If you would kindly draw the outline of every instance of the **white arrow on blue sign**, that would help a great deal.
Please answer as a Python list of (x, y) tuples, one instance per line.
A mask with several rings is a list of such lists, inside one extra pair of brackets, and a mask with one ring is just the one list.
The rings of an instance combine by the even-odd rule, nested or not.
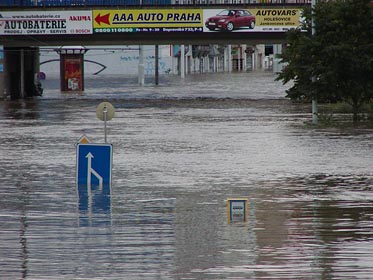
[(112, 144), (77, 144), (77, 162), (76, 181), (78, 186), (86, 185), (89, 189), (93, 186), (98, 186), (101, 191), (104, 186), (111, 186), (112, 160)]

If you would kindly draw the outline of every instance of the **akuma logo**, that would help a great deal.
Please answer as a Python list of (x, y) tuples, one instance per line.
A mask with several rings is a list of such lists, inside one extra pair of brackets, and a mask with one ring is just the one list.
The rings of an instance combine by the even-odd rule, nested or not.
[(91, 17), (89, 16), (84, 15), (82, 16), (70, 16), (69, 19), (71, 21), (91, 21)]

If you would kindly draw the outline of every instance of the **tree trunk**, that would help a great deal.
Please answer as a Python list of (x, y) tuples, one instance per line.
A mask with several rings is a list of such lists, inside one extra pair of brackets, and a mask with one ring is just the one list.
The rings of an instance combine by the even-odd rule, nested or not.
[(359, 116), (358, 118), (360, 107), (359, 102), (357, 100), (353, 100), (352, 108), (353, 114), (353, 123), (357, 123), (359, 120)]

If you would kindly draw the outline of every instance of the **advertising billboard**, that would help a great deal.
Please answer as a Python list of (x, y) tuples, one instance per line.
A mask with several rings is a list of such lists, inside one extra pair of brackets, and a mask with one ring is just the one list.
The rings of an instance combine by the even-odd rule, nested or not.
[(284, 32), (292, 28), (296, 28), (300, 26), (300, 19), (301, 9), (291, 8), (254, 8), (250, 9), (212, 9), (204, 10), (204, 32), (217, 32), (221, 31), (230, 32)]
[(64, 86), (63, 90), (66, 91), (82, 91), (83, 89), (83, 59), (82, 55), (64, 55), (62, 58), (63, 62), (62, 60), (64, 71), (64, 77), (63, 81), (65, 86)]
[(292, 28), (297, 28), (300, 24), (300, 18), (301, 10), (296, 8), (275, 8), (231, 9), (152, 9), (110, 10), (93, 10), (93, 16), (94, 20), (93, 25), (93, 33), (137, 32), (236, 32), (284, 32)]
[(203, 32), (203, 9), (130, 9), (128, 10), (94, 10), (93, 13), (94, 20), (93, 29), (95, 33), (133, 32)]
[(79, 11), (76, 10), (72, 11), (29, 11), (21, 12), (23, 11), (11, 12), (0, 12), (0, 35), (47, 35), (80, 34), (92, 34), (92, 11)]
[(108, 33), (139, 32), (261, 32), (285, 32), (292, 28), (296, 28), (300, 26), (301, 9), (297, 8), (266, 7), (245, 9), (241, 8), (215, 9), (107, 9), (72, 11), (36, 11), (0, 12), (0, 35), (48, 35)]

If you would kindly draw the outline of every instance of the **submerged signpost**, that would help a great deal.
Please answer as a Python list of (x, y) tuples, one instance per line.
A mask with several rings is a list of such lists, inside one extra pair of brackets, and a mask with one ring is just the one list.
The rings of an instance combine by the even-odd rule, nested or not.
[(76, 165), (76, 182), (79, 200), (79, 209), (81, 213), (87, 213), (90, 222), (92, 213), (105, 213), (109, 214), (111, 211), (111, 187), (112, 171), (113, 149), (112, 144), (107, 143), (107, 127), (106, 122), (114, 117), (115, 109), (109, 102), (102, 102), (97, 106), (96, 111), (97, 117), (104, 122), (105, 143), (90, 143), (90, 141), (81, 141), (77, 144)]
[(227, 213), (228, 223), (247, 222), (248, 220), (248, 199), (246, 198), (228, 198), (227, 203)]
[(79, 141), (77, 148), (77, 176), (76, 180), (78, 185), (85, 185), (89, 188), (91, 188), (95, 181), (101, 190), (105, 185), (111, 185), (111, 176), (112, 154), (112, 145), (107, 143), (107, 127), (106, 123), (114, 117), (115, 110), (112, 104), (108, 102), (101, 102), (96, 109), (96, 114), (99, 119), (104, 121), (104, 138), (105, 144), (91, 143), (88, 141)]

